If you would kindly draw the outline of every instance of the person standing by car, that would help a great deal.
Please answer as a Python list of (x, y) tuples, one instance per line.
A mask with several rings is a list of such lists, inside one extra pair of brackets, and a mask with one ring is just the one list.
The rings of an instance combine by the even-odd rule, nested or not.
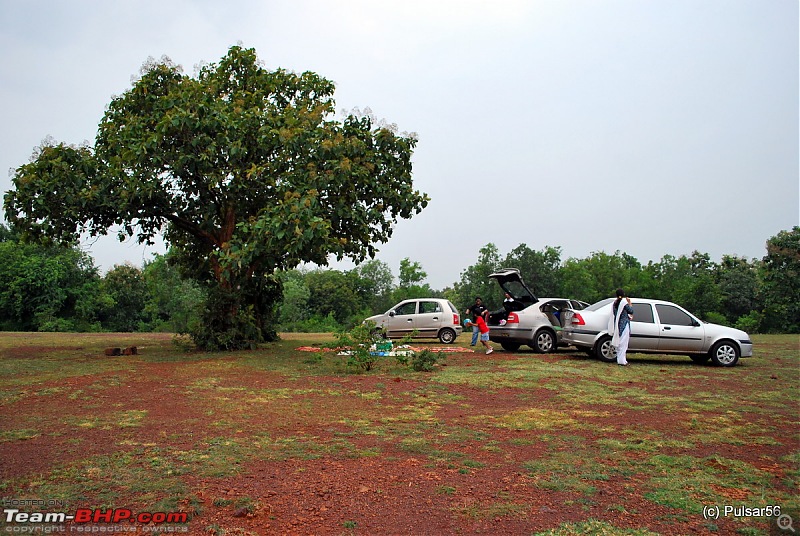
[[(633, 310), (630, 298), (625, 296), (624, 290), (620, 288), (616, 292), (616, 299), (612, 307), (612, 313), (609, 322), (609, 331), (612, 335), (612, 339), (611, 343), (616, 349), (617, 365), (628, 366), (626, 355), (630, 337), (630, 322), (633, 317)], [(623, 297), (628, 303), (622, 304)]]
[(475, 298), (475, 303), (466, 310), (464, 314), (470, 315), (472, 324), (473, 333), (472, 335), (471, 346), (475, 346), (477, 344), (480, 332), (478, 327), (477, 320), (481, 316), (485, 322), (489, 312), (487, 308), (482, 304), (482, 300), (479, 296)]

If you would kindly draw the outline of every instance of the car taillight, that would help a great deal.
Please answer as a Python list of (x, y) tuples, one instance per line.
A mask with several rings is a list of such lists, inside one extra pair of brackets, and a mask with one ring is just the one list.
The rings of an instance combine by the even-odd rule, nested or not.
[(460, 323), (460, 319), (459, 314), (453, 314), (453, 324), (455, 325), (459, 325)]
[(575, 312), (573, 315), (572, 320), (572, 324), (575, 325), (585, 325), (585, 322), (582, 317), (579, 313)]

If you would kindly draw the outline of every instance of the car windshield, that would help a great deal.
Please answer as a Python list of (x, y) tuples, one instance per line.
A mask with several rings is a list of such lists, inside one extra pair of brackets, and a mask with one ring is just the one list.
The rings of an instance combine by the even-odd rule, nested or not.
[(518, 299), (522, 299), (526, 302), (525, 298), (529, 299), (526, 301), (532, 301), (532, 297), (530, 293), (521, 282), (517, 281), (507, 281), (501, 286), (506, 290), (514, 297)]
[(593, 304), (589, 306), (584, 309), (586, 311), (595, 311), (605, 306), (614, 301), (615, 298), (609, 298), (602, 300)]

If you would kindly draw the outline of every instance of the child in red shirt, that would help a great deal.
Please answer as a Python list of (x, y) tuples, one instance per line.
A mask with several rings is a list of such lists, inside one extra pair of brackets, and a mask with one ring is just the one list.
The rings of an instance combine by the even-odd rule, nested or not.
[[(474, 324), (478, 326), (478, 329), (480, 333), (480, 340), (483, 345), (487, 348), (486, 354), (488, 355), (492, 353), (493, 349), (489, 343), (489, 328), (482, 316), (477, 316), (474, 322)], [(468, 324), (472, 325), (473, 321)]]

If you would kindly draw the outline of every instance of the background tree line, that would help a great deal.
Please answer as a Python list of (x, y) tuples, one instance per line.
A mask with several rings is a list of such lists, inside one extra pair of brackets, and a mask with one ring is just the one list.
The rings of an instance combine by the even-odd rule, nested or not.
[[(593, 302), (607, 297), (618, 287), (623, 287), (632, 295), (678, 302), (705, 320), (735, 326), (750, 332), (800, 333), (800, 226), (768, 239), (766, 256), (759, 260), (726, 255), (716, 263), (705, 252), (676, 257), (669, 255), (644, 265), (629, 254), (596, 252), (585, 258), (561, 258), (561, 248), (548, 246), (537, 252), (522, 244), (503, 256), (491, 242), (479, 250), (477, 261), (462, 271), (459, 280), (446, 289), (433, 289), (425, 282), (427, 275), (418, 261), (401, 260), (396, 278), (388, 264), (379, 260), (369, 260), (348, 271), (329, 269), (295, 269), (278, 272), (284, 290), (276, 327), (278, 331), (333, 331), (360, 323), (366, 316), (383, 312), (402, 299), (429, 296), (449, 298), (462, 311), (479, 295), (493, 308), (499, 307), (502, 299), (498, 285), (487, 276), (501, 267), (516, 267), (538, 297), (562, 296)], [(0, 330), (9, 331), (161, 331), (187, 333), (202, 319), (206, 291), (194, 281), (183, 278), (170, 261), (170, 253), (158, 256), (140, 268), (127, 264), (118, 265), (101, 275), (90, 256), (76, 248), (34, 245), (22, 242), (18, 234), (0, 224)]]

